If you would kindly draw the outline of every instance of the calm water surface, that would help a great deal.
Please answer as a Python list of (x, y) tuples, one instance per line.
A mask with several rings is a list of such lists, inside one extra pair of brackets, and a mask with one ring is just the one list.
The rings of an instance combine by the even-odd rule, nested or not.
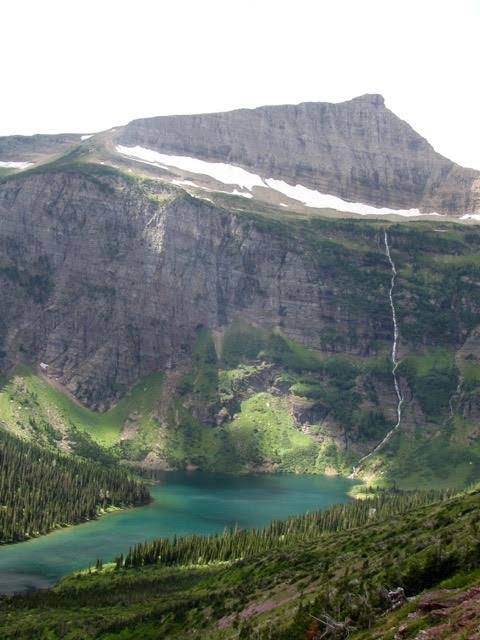
[(135, 543), (153, 538), (195, 533), (204, 534), (222, 531), (226, 526), (255, 527), (266, 525), (272, 520), (323, 508), (331, 504), (349, 500), (347, 493), (354, 483), (344, 478), (318, 476), (268, 475), (237, 477), (215, 474), (172, 472), (165, 474), (151, 490), (154, 501), (147, 506), (106, 515), (98, 520), (56, 531), (43, 537), (19, 544), (0, 546), (0, 593), (28, 590), (50, 586), (66, 573), (92, 565), (98, 557), (108, 562)]

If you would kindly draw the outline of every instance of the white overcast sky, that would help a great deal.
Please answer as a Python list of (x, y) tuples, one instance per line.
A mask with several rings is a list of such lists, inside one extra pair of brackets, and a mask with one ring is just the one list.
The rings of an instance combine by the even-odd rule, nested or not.
[(433, 144), (439, 152), (462, 164), (480, 169), (480, 0), (74, 0), (6, 0), (0, 3), (0, 50), (3, 58), (0, 79), (0, 135), (66, 131), (87, 132), (102, 130), (142, 116), (217, 111), (270, 104), (344, 100), (367, 92), (384, 94), (387, 106), (407, 121)]

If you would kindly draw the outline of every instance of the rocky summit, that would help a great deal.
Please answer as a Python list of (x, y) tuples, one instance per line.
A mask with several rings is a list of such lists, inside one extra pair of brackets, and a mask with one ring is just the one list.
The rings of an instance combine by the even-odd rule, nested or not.
[[(225, 164), (252, 172), (258, 180), (252, 194), (259, 199), (276, 200), (272, 185), (284, 194), (282, 206), (297, 208), (302, 205), (302, 196), (284, 189), (298, 185), (316, 193), (329, 195), (352, 203), (360, 203), (381, 209), (404, 210), (462, 216), (480, 212), (480, 171), (461, 167), (437, 153), (427, 141), (385, 106), (383, 96), (368, 94), (340, 103), (309, 102), (296, 105), (268, 106), (212, 114), (167, 116), (140, 119), (99, 134), (0, 137), (0, 164), (43, 161), (63, 153), (76, 142), (102, 149), (102, 157), (107, 164), (126, 163), (125, 157), (119, 157), (119, 148), (126, 154), (132, 149), (133, 169), (171, 174), (186, 166), (175, 164), (175, 157), (180, 157)], [(193, 173), (205, 190), (205, 175), (199, 167), (186, 172), (191, 179)], [(225, 180), (230, 192), (238, 182)], [(161, 154), (162, 162), (155, 161), (155, 153)], [(314, 201), (307, 206), (323, 207)], [(357, 212), (347, 207), (346, 211)]]
[(134, 120), (115, 135), (122, 145), (139, 145), (169, 154), (183, 155), (241, 166), (265, 177), (280, 179), (294, 185), (298, 184), (351, 201), (399, 209), (419, 208), (423, 211), (433, 211), (455, 214), (480, 211), (480, 172), (463, 168), (436, 153), (429, 143), (386, 107), (382, 95), (368, 94), (343, 103), (309, 103), (235, 110), (230, 112), (192, 116), (174, 116)]

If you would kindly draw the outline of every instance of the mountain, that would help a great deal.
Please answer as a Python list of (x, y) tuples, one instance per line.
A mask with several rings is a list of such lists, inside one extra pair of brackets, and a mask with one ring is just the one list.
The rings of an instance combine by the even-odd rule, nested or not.
[(0, 138), (0, 476), (0, 538), (9, 543), (90, 518), (110, 507), (144, 503), (149, 493), (136, 475), (170, 469), (241, 473), (275, 472), (341, 474), (364, 480), (355, 489), (364, 500), (273, 523), (265, 529), (141, 542), (111, 563), (67, 578), (50, 591), (0, 598), (2, 638), (233, 638), (263, 639), (472, 637), (478, 625), (479, 580), (478, 483), (480, 473), (480, 283), (479, 173), (450, 163), (389, 110), (380, 96), (363, 96), (342, 104), (307, 104), (195, 116), (175, 116), (141, 120), (100, 133)]
[(456, 214), (480, 212), (480, 172), (463, 168), (436, 153), (430, 144), (386, 107), (382, 96), (369, 94), (341, 103), (303, 103), (298, 105), (270, 106), (204, 115), (168, 116), (135, 120), (116, 132), (115, 139), (119, 144), (132, 147), (139, 146), (167, 154), (186, 156), (243, 167), (265, 178), (271, 178), (336, 196), (349, 201), (402, 210), (416, 208), (422, 211)]
[(386, 107), (382, 95), (369, 94), (341, 103), (304, 103), (297, 105), (269, 106), (213, 114), (170, 116), (140, 119), (98, 134), (73, 134), (0, 137), (0, 172), (26, 168), (24, 163), (36, 164), (56, 158), (78, 143), (96, 152), (98, 160), (114, 166), (126, 166), (133, 171), (143, 171), (178, 184), (195, 193), (223, 191), (309, 213), (312, 208), (371, 215), (394, 214), (411, 216), (432, 213), (459, 217), (478, 214), (480, 210), (480, 172), (461, 167), (437, 153), (428, 142)]
[[(10, 166), (0, 184), (0, 288), (3, 310), (0, 320), (0, 419), (11, 432), (76, 454), (76, 433), (81, 430), (120, 461), (147, 468), (199, 468), (218, 471), (282, 471), (351, 474), (405, 486), (463, 486), (479, 478), (480, 352), (479, 229), (462, 211), (475, 211), (473, 186), (478, 173), (452, 165), (385, 107), (380, 96), (364, 96), (339, 105), (308, 104), (199, 116), (177, 116), (138, 121), (102, 133), (0, 139), (2, 162), (32, 163), (28, 168)], [(347, 203), (340, 198), (363, 198), (357, 205), (374, 217), (306, 205), (285, 195), (301, 179), (303, 194), (317, 193), (315, 202)], [(456, 214), (420, 216), (433, 206)]]

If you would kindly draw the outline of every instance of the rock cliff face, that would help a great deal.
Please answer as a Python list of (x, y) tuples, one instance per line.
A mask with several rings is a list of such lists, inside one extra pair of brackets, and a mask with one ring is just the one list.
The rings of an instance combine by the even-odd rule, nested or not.
[(435, 152), (431, 145), (385, 106), (382, 95), (365, 95), (343, 103), (305, 103), (297, 105), (271, 106), (213, 114), (158, 117), (133, 121), (117, 132), (117, 142), (129, 146), (139, 145), (165, 153), (192, 156), (206, 160), (226, 162), (254, 171), (263, 177), (281, 179), (293, 185), (298, 184), (351, 201), (399, 209), (418, 208), (423, 211), (458, 214), (480, 211), (480, 172), (461, 167)]
[[(389, 224), (385, 222), (288, 217), (283, 211), (223, 208), (157, 180), (137, 178), (72, 154), (63, 161), (3, 179), (0, 184), (0, 373), (8, 375), (19, 362), (48, 365), (47, 374), (92, 409), (105, 410), (149, 373), (165, 374), (165, 387), (150, 418), (135, 410), (117, 429), (133, 424), (131, 443), (117, 443), (126, 459), (178, 466), (191, 464), (215, 470), (223, 459), (227, 467), (241, 461), (241, 469), (271, 468), (280, 461), (284, 470), (313, 472), (333, 468), (344, 472), (382, 438), (396, 420), (396, 401), (390, 363), (393, 329), (390, 298), (391, 265), (385, 253), (385, 226), (397, 272), (393, 294), (399, 331), (397, 374), (404, 401), (398, 439), (389, 443), (397, 475), (435, 469), (440, 456), (459, 461), (464, 467), (461, 484), (480, 471), (480, 453), (467, 464), (464, 453), (477, 441), (480, 377), (478, 330), (480, 311), (478, 264), (480, 234), (476, 226), (440, 223)], [(18, 380), (7, 404), (35, 403)], [(7, 414), (15, 428), (22, 416)], [(184, 453), (179, 454), (179, 437), (183, 438)]]
[[(266, 179), (271, 178), (302, 186), (349, 201), (393, 209), (418, 209), (423, 213), (435, 212), (457, 216), (480, 212), (480, 171), (461, 167), (437, 153), (429, 143), (386, 107), (382, 96), (367, 94), (342, 103), (303, 103), (298, 105), (266, 106), (255, 109), (243, 109), (222, 113), (159, 117), (135, 120), (126, 125), (93, 135), (70, 134), (0, 137), (0, 163), (43, 162), (53, 159), (91, 138), (88, 143), (98, 155), (97, 159), (113, 165), (128, 165), (133, 170), (153, 171), (152, 167), (129, 160), (115, 152), (115, 146), (139, 146), (165, 154), (191, 156), (202, 160), (227, 163), (244, 168)], [(265, 193), (254, 197), (274, 197)], [(6, 167), (2, 172), (13, 171), (13, 167)]]
[(357, 279), (370, 292), (354, 311), (352, 301), (357, 295), (345, 296), (345, 288), (351, 288), (350, 274), (330, 260), (327, 245), (324, 254), (309, 243), (261, 220), (229, 213), (180, 192), (158, 190), (154, 195), (135, 181), (112, 175), (106, 176), (62, 170), (13, 178), (0, 185), (0, 287), (3, 311), (0, 321), (0, 336), (4, 371), (21, 357), (49, 364), (51, 374), (58, 377), (78, 398), (93, 407), (102, 408), (143, 375), (170, 367), (187, 357), (197, 328), (203, 326), (213, 329), (224, 326), (239, 316), (255, 325), (278, 328), (298, 342), (315, 349), (340, 350), (364, 355), (373, 350), (375, 340), (389, 339), (391, 332), (389, 310), (384, 301), (388, 264), (379, 266), (386, 275), (371, 279), (368, 262), (353, 255), (352, 267), (358, 269)]

